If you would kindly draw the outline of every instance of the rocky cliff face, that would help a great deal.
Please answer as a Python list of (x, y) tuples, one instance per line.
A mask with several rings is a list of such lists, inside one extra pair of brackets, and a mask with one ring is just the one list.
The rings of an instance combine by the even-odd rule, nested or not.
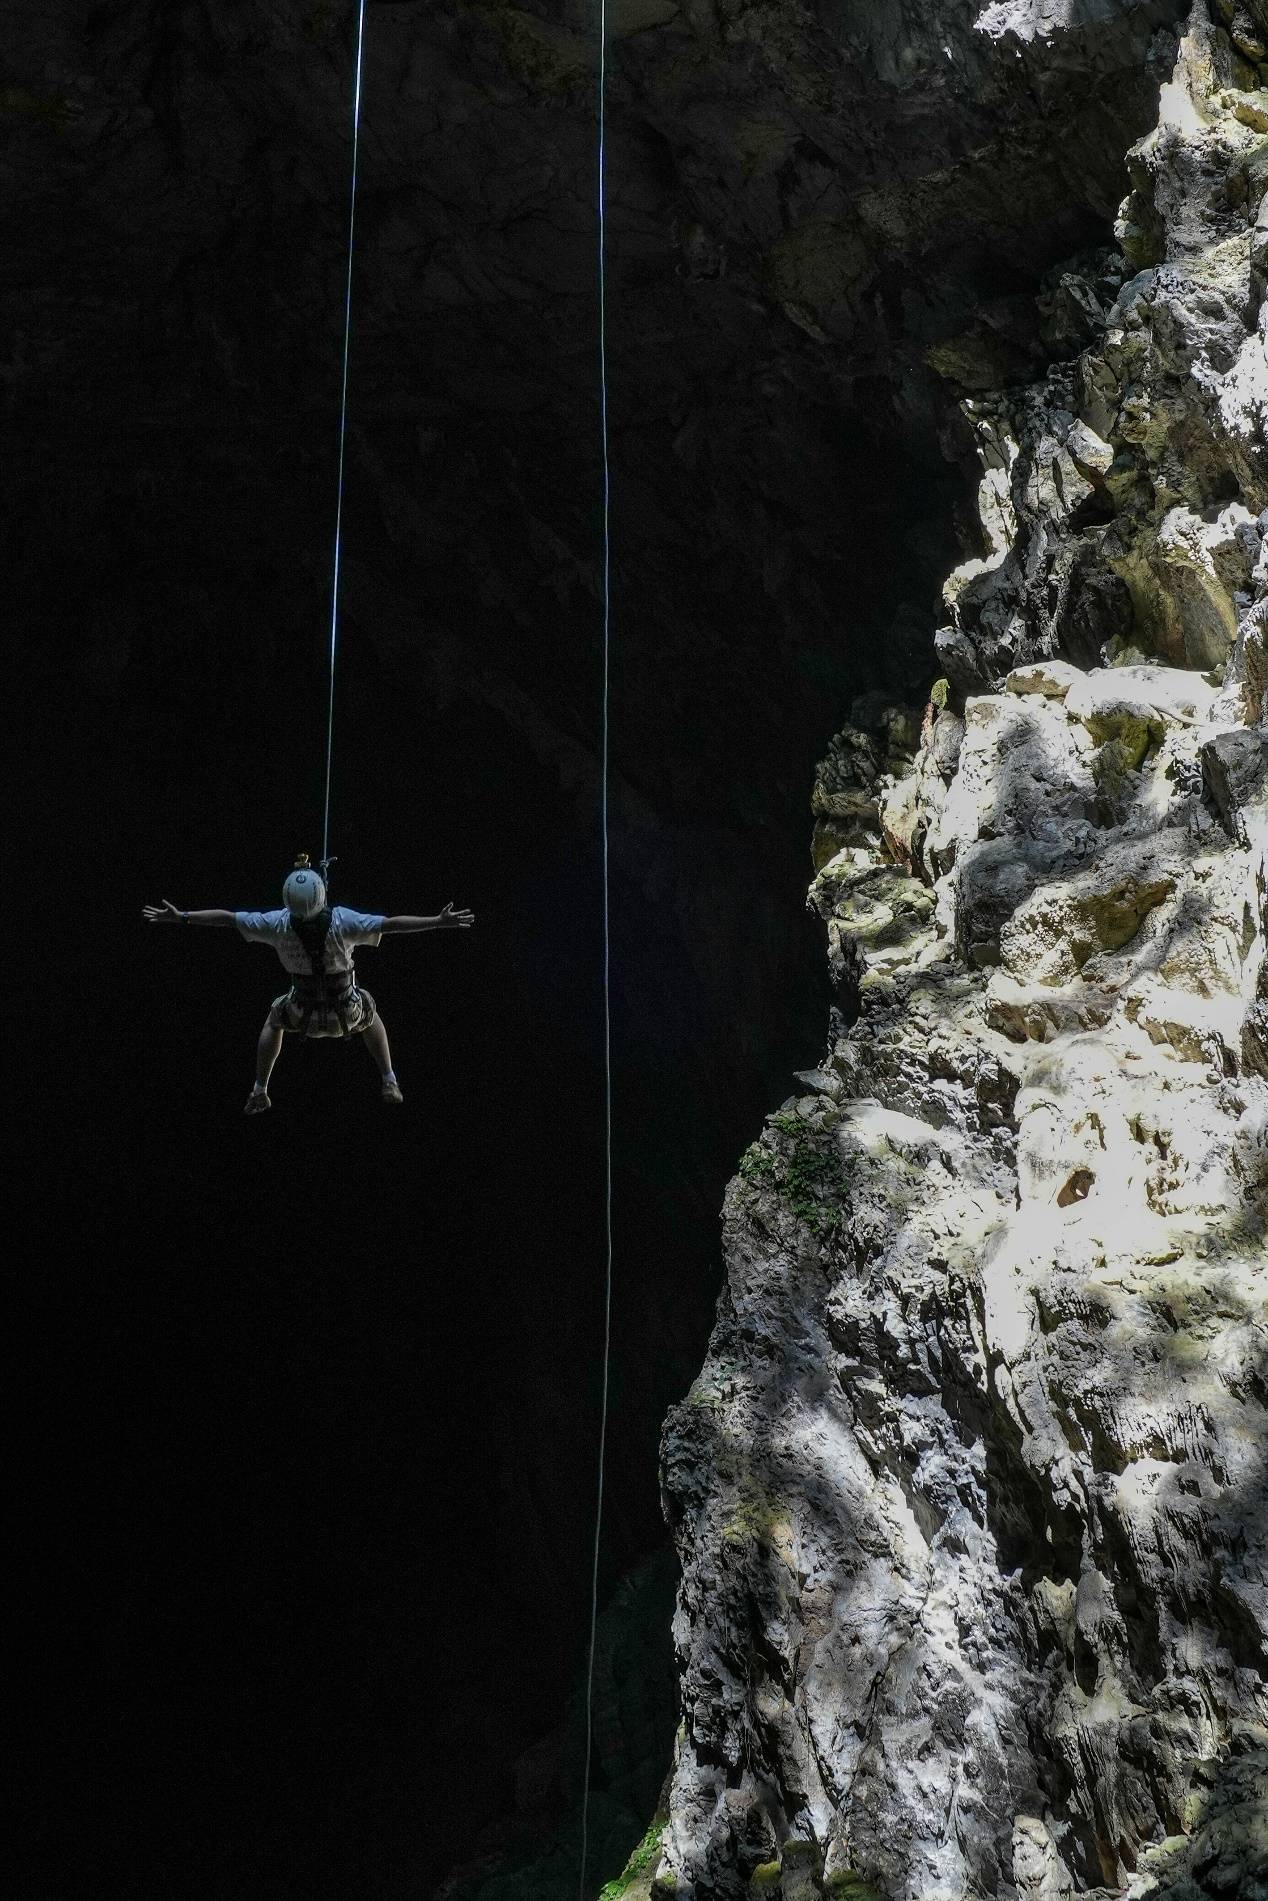
[(947, 580), (939, 680), (920, 723), (898, 707), (843, 731), (818, 777), (814, 907), (825, 920), (836, 1001), (827, 1055), (747, 1152), (725, 1198), (727, 1280), (706, 1365), (665, 1429), (663, 1487), (684, 1570), (675, 1627), (684, 1702), (656, 1888), (681, 1895), (885, 1896), (887, 1901), (1268, 1895), (1268, 702), (1268, 365), (1265, 360), (1268, 148), (1264, 10), (1197, 5), (1162, 90), (1157, 127), (1133, 148), (1116, 252), (1060, 279), (1054, 301), (1087, 331), (1083, 351), (1037, 381), (963, 403), (980, 452), (982, 550)]

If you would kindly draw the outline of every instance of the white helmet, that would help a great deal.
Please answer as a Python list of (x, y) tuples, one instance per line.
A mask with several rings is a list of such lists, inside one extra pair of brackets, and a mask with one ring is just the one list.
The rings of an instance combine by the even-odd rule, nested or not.
[(326, 892), (323, 880), (317, 871), (311, 868), (305, 855), (297, 863), (296, 867), (286, 878), (283, 889), (284, 901), (292, 916), (302, 919), (313, 917), (325, 907)]

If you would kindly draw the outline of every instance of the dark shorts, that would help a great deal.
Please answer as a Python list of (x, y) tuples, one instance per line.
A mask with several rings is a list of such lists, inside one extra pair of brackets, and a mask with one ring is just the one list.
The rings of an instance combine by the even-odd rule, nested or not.
[(376, 1019), (376, 1006), (372, 995), (362, 988), (353, 986), (342, 997), (310, 1006), (301, 1001), (293, 989), (275, 999), (271, 1006), (268, 1019), (271, 1026), (287, 1032), (329, 1037), (348, 1036), (363, 1033)]

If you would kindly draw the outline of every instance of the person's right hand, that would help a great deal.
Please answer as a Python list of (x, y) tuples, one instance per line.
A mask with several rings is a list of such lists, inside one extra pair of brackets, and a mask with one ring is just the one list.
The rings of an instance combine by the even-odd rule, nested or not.
[(468, 928), (474, 924), (474, 913), (468, 909), (455, 911), (452, 903), (447, 903), (438, 917), (437, 924), (439, 928)]
[(164, 900), (160, 906), (148, 905), (143, 908), (143, 915), (150, 923), (169, 922), (183, 922), (183, 915), (179, 909), (169, 901)]

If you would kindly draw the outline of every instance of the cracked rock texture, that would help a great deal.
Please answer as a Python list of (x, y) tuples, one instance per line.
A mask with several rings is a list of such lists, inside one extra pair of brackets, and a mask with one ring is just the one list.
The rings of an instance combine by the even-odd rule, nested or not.
[[(1084, 342), (1038, 381), (970, 394), (961, 410), (981, 454), (981, 547), (946, 582), (940, 679), (923, 713), (872, 707), (839, 736), (817, 779), (814, 907), (826, 922), (835, 1001), (827, 1053), (745, 1156), (725, 1198), (726, 1284), (705, 1368), (665, 1427), (663, 1488), (684, 1571), (675, 1624), (683, 1702), (656, 1893), (936, 1900), (1268, 1896), (1268, 1242), (1268, 369), (1265, 365), (1268, 137), (1263, 9), (1196, 6), (1163, 81), (1156, 128), (1132, 148), (1115, 252), (1061, 279), (1062, 306)], [(974, 23), (1023, 50), (1071, 9), (996, 5)], [(1090, 33), (1114, 8), (1074, 7)]]

